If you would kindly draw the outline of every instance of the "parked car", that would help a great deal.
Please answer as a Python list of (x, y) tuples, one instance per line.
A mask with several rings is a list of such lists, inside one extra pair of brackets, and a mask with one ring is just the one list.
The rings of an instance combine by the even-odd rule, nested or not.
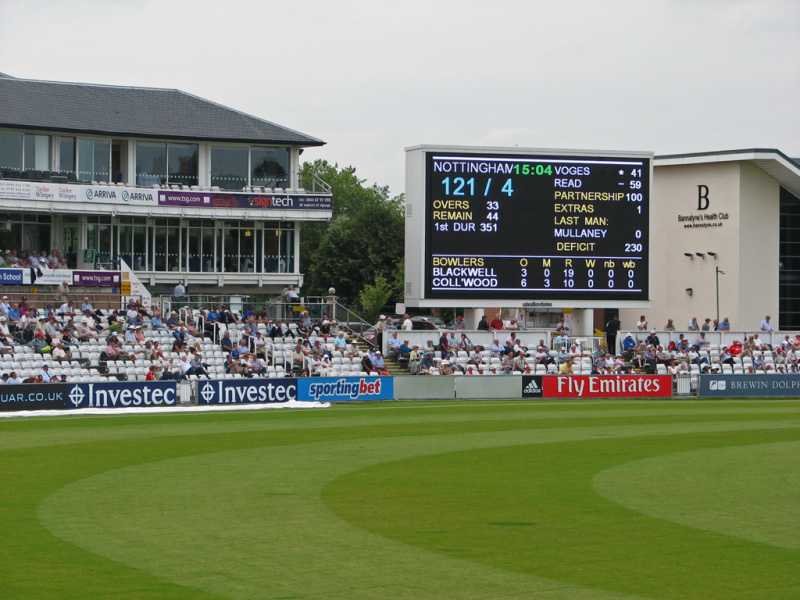
[[(439, 326), (427, 317), (411, 317), (413, 331), (414, 330), (430, 330), (435, 331), (439, 329)], [(377, 342), (377, 330), (375, 326), (371, 326), (366, 332), (361, 335), (371, 345), (375, 346)], [(398, 322), (400, 326), (402, 325), (402, 320)], [(397, 331), (402, 328), (397, 326)], [(392, 331), (395, 329), (389, 329), (386, 331)]]

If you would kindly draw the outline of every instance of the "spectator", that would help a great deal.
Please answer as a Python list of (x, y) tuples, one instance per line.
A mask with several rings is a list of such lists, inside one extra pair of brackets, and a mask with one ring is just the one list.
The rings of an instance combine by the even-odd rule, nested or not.
[(637, 323), (637, 329), (642, 331), (647, 330), (648, 326), (648, 323), (645, 317), (646, 316), (641, 314), (640, 319)]
[(465, 325), (464, 320), (462, 316), (457, 316), (454, 325), (454, 329), (465, 329)]
[(722, 331), (728, 331), (731, 329), (731, 325), (728, 318), (729, 317), (725, 317), (721, 323), (719, 325), (719, 330)]
[(386, 370), (385, 363), (380, 351), (379, 350), (375, 352), (374, 358), (372, 362), (375, 371), (376, 371), (381, 375), (389, 375), (389, 372)]
[(396, 358), (400, 356), (400, 349), (402, 345), (401, 341), (398, 337), (398, 333), (395, 329), (392, 333), (387, 343), (387, 356), (390, 358)]
[(494, 357), (498, 357), (505, 352), (505, 346), (501, 345), (499, 339), (495, 338), (491, 347), (491, 355)]
[(773, 327), (770, 321), (771, 318), (768, 314), (762, 322), (760, 327), (761, 331), (771, 332), (773, 331)]
[(634, 353), (637, 346), (637, 342), (633, 338), (632, 333), (628, 333), (622, 343), (623, 355), (626, 361), (632, 361), (634, 357)]
[(466, 333), (462, 333), (458, 341), (457, 345), (457, 349), (462, 351), (469, 352), (473, 349), (473, 343)]
[(617, 336), (618, 332), (621, 327), (621, 324), (619, 320), (618, 315), (614, 315), (612, 319), (605, 326), (608, 348), (615, 350), (617, 345)]
[(42, 369), (38, 377), (42, 379), (40, 380), (45, 383), (49, 383), (53, 381), (53, 377), (50, 372), (48, 364), (43, 364)]
[(556, 328), (556, 332), (560, 335), (564, 336), (564, 337), (568, 336), (569, 328), (565, 323), (565, 319), (562, 315), (557, 324)]
[(490, 330), (490, 326), (489, 324), (487, 315), (484, 314), (481, 318), (477, 326), (477, 330), (482, 331), (488, 331)]
[(177, 284), (173, 289), (172, 294), (172, 300), (175, 307), (179, 310), (185, 306), (186, 300), (186, 290), (183, 280), (179, 280)]
[(499, 331), (503, 330), (503, 322), (499, 312), (490, 323), (489, 326), (490, 331)]
[(668, 323), (664, 326), (664, 330), (669, 331), (675, 331), (675, 326), (673, 320), (674, 319), (668, 319)]

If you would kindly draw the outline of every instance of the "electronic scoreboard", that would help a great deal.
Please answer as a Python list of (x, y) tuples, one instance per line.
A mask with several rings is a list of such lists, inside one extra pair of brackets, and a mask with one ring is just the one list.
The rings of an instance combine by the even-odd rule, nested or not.
[(421, 244), (425, 251), (418, 255), (421, 279), (418, 298), (439, 302), (450, 300), (560, 300), (559, 305), (589, 306), (618, 305), (632, 301), (641, 306), (649, 301), (649, 207), (652, 153), (603, 153), (572, 151), (445, 149), (420, 147), (409, 149), (409, 160), (417, 163), (407, 187), (416, 221), (411, 244)]

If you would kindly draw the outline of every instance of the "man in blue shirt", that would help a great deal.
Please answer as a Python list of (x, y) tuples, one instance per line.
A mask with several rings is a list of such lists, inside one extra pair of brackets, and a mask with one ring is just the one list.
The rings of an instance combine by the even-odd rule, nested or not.
[(632, 334), (628, 333), (622, 343), (623, 352), (625, 360), (630, 361), (633, 357), (633, 353), (637, 343), (633, 338)]

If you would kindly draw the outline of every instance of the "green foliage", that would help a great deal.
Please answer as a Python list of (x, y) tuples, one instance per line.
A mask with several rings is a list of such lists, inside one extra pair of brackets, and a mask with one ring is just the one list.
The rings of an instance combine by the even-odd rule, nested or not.
[(374, 285), (370, 284), (366, 284), (363, 288), (360, 294), (360, 301), (361, 315), (363, 319), (370, 323), (375, 323), (378, 319), (380, 313), (392, 295), (392, 290), (393, 286), (381, 274), (377, 274)]
[(333, 218), (330, 223), (304, 223), (301, 227), (301, 271), (305, 274), (304, 295), (324, 295), (331, 286), (345, 302), (353, 302), (357, 300), (366, 282), (375, 282), (378, 275), (382, 276), (391, 289), (391, 298), (399, 302), (402, 298), (402, 268), (404, 253), (403, 195), (390, 198), (388, 186), (365, 186), (365, 181), (356, 176), (354, 167), (340, 168), (323, 160), (318, 160), (313, 163), (305, 163), (302, 172), (303, 178), (310, 178), (313, 173), (331, 186), (333, 197)]

